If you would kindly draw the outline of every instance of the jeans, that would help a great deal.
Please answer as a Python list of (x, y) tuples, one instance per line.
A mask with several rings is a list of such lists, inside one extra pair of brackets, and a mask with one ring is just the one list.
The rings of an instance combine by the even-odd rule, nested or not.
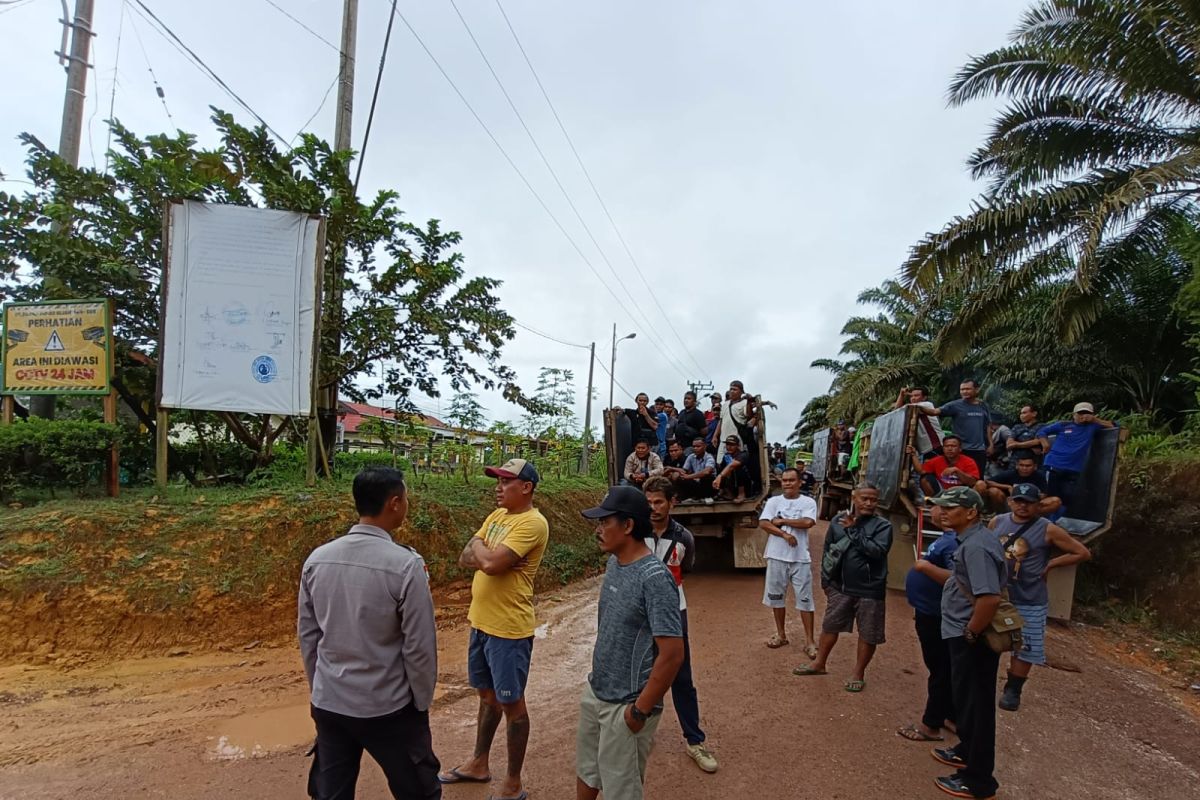
[(309, 794), (317, 800), (353, 800), (364, 748), (375, 760), (385, 773), (392, 796), (398, 800), (437, 800), (442, 797), (441, 786), (436, 777), (441, 765), (433, 752), (428, 711), (418, 711), (411, 704), (400, 710), (380, 717), (366, 718), (349, 717), (312, 706), (310, 711), (317, 730), (316, 751), (309, 778)]
[(1062, 500), (1064, 513), (1069, 513), (1074, 499), (1077, 482), (1080, 475), (1078, 472), (1053, 468), (1047, 468), (1047, 496), (1058, 497)]
[(981, 640), (970, 646), (963, 636), (945, 639), (949, 649), (954, 706), (957, 714), (957, 731), (960, 741), (953, 749), (968, 764), (956, 774), (976, 797), (992, 797), (1000, 786), (994, 777), (995, 747), (996, 683), (1000, 657)]
[(702, 744), (706, 737), (700, 726), (697, 692), (693, 682), (690, 655), (690, 645), (688, 633), (688, 618), (686, 609), (681, 611), (681, 620), (683, 633), (684, 653), (683, 661), (671, 687), (672, 702), (688, 745)]
[(981, 478), (986, 475), (987, 460), (987, 454), (986, 450), (972, 451), (963, 450), (962, 453), (973, 460), (977, 465)]
[(941, 616), (924, 614), (918, 611), (915, 615), (915, 627), (921, 648), (923, 661), (928, 671), (927, 692), (927, 700), (921, 723), (932, 729), (940, 729), (947, 721), (954, 722), (955, 718), (951, 680), (950, 654), (946, 642), (941, 636)]

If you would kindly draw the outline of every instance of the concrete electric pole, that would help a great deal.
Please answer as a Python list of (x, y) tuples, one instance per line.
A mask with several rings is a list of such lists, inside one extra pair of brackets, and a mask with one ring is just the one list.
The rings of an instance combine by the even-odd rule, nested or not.
[[(93, 0), (77, 0), (73, 19), (62, 19), (62, 24), (71, 31), (70, 51), (57, 53), (61, 59), (66, 59), (67, 80), (60, 131), (58, 155), (74, 167), (78, 166), (83, 126), (91, 40), (92, 36)], [(31, 398), (30, 409), (34, 416), (50, 419), (54, 418), (56, 397), (52, 395), (36, 395)], [(66, 12), (66, 5), (64, 1), (64, 16)]]

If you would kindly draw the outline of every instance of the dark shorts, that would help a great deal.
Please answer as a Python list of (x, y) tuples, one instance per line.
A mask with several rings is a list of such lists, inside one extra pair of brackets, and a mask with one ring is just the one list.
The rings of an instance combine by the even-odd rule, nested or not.
[(533, 637), (510, 639), (494, 636), (472, 628), (469, 641), (468, 664), (469, 682), (472, 688), (493, 690), (501, 704), (515, 703), (524, 696), (530, 667), (533, 644)]
[(822, 633), (851, 633), (856, 623), (860, 639), (869, 644), (876, 645), (884, 643), (886, 600), (856, 597), (845, 594), (830, 586), (825, 586), (827, 603), (822, 623)]

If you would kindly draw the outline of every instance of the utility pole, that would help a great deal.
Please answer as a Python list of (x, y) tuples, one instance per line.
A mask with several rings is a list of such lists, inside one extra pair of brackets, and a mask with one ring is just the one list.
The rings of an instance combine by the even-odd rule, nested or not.
[[(75, 168), (78, 164), (84, 115), (91, 40), (92, 36), (93, 0), (76, 0), (74, 20), (62, 19), (62, 24), (71, 31), (71, 42), (70, 53), (58, 52), (60, 59), (66, 59), (67, 80), (60, 131), (58, 155)], [(51, 419), (55, 416), (55, 395), (36, 395), (31, 398), (31, 412), (34, 416)]]
[(617, 327), (615, 322), (613, 326), (612, 347), (609, 375), (610, 373), (610, 389), (609, 408), (613, 408), (614, 400), (615, 368), (615, 359), (618, 341), (622, 341), (626, 339), (632, 339), (636, 337), (636, 333), (631, 333), (618, 340), (616, 335)]
[(708, 392), (713, 390), (714, 386), (711, 382), (689, 381), (688, 384), (690, 390), (698, 395), (702, 392)]
[(589, 369), (585, 413), (585, 423), (583, 437), (583, 446), (581, 460), (581, 473), (585, 474), (589, 473), (589, 454), (591, 439), (591, 424), (593, 381), (595, 358), (595, 343), (592, 342), (590, 348)]
[[(339, 65), (338, 89), (334, 139), (334, 149), (340, 151), (351, 150), (353, 101), (358, 5), (358, 0), (344, 0)], [(330, 341), (334, 352), (325, 354), (325, 360), (334, 363), (340, 354), (341, 340), (341, 326), (344, 309), (343, 286), (346, 268), (346, 252), (344, 235), (332, 245), (332, 269), (327, 271), (330, 276), (329, 290), (325, 294), (326, 313), (321, 314), (324, 322), (333, 326), (326, 341)], [(326, 452), (332, 453), (336, 435), (338, 399), (338, 385), (336, 376), (330, 376), (333, 382), (325, 391), (319, 411), (318, 421)], [(349, 164), (347, 164), (347, 183), (350, 179)]]

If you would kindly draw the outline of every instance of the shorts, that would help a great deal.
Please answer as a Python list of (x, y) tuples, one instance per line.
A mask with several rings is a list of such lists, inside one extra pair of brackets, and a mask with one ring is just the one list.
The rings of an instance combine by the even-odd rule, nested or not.
[(1045, 632), (1048, 610), (1048, 605), (1023, 605), (1013, 603), (1024, 621), (1021, 632), (1022, 640), (1022, 648), (1013, 654), (1015, 658), (1029, 664), (1044, 665), (1046, 661), (1044, 645)]
[(763, 605), (773, 608), (786, 608), (786, 588), (791, 585), (793, 589), (795, 608), (801, 611), (811, 612), (815, 610), (813, 598), (813, 580), (811, 563), (789, 562), (767, 557)]
[(877, 645), (885, 643), (885, 618), (886, 600), (849, 596), (828, 585), (825, 589), (827, 600), (826, 610), (822, 622), (822, 633), (850, 633), (857, 623), (859, 638), (867, 644)]
[(634, 734), (625, 723), (624, 714), (627, 704), (602, 701), (596, 697), (589, 683), (585, 682), (580, 704), (580, 713), (577, 733), (576, 762), (577, 777), (591, 788), (601, 790), (605, 798), (617, 800), (642, 800), (646, 764), (653, 745), (653, 739), (661, 717), (661, 713), (652, 714), (640, 732)]
[(515, 703), (523, 697), (527, 683), (534, 638), (511, 639), (490, 635), (472, 627), (470, 635), (467, 666), (470, 687), (477, 689), (493, 690), (500, 704)]

